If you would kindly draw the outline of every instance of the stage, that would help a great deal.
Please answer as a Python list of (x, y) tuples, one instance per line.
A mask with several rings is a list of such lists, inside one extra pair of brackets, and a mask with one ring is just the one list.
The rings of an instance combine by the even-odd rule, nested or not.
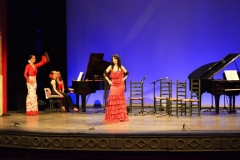
[[(159, 114), (153, 115), (151, 107), (144, 109), (150, 112), (146, 115), (129, 115), (130, 122), (105, 123), (102, 121), (104, 114), (102, 108), (87, 107), (86, 115), (79, 112), (69, 112), (65, 113), (55, 112), (52, 114), (42, 111), (36, 116), (26, 116), (24, 111), (13, 111), (4, 116), (0, 116), (0, 147), (21, 151), (25, 149), (31, 149), (32, 151), (41, 150), (48, 151), (53, 153), (58, 151), (58, 155), (66, 151), (71, 152), (75, 151), (89, 153), (93, 156), (91, 151), (96, 151), (97, 154), (100, 151), (108, 151), (109, 154), (121, 151), (121, 153), (152, 153), (179, 153), (194, 152), (215, 153), (218, 155), (231, 152), (231, 156), (237, 154), (240, 150), (240, 109), (236, 109), (237, 113), (231, 115), (226, 111), (220, 111), (217, 116), (213, 109), (212, 112), (203, 112), (207, 110), (202, 108), (201, 116), (194, 115), (190, 118), (189, 115), (176, 117), (174, 116), (160, 116)], [(134, 108), (133, 113), (139, 112), (139, 108)]]

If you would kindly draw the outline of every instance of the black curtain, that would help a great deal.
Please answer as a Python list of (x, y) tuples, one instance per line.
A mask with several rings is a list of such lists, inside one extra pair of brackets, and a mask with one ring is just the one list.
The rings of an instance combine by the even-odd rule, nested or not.
[(67, 64), (66, 41), (66, 0), (8, 0), (7, 3), (7, 72), (7, 82), (8, 110), (25, 110), (25, 103), (27, 92), (25, 79), (23, 76), (24, 71), (29, 55), (33, 54), (37, 57), (37, 62), (41, 60), (41, 56), (46, 50), (49, 54), (51, 59), (50, 63), (38, 69), (37, 82), (38, 87), (37, 89), (38, 99), (45, 99), (43, 87), (49, 87), (49, 78), (48, 76), (51, 70), (58, 70), (62, 73), (64, 82), (67, 84)]

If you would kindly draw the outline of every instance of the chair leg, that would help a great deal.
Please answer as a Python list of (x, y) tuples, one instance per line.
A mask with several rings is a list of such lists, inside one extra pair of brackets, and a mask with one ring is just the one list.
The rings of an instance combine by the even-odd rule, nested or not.
[(192, 102), (190, 102), (190, 104), (189, 108), (190, 106), (189, 111), (190, 109), (189, 113), (190, 112), (189, 114), (191, 118), (192, 114)]
[(50, 101), (50, 113), (54, 114), (53, 113), (53, 101)]
[(143, 98), (141, 101), (141, 109), (142, 115), (144, 113), (144, 109)]
[(153, 111), (155, 115), (156, 113), (156, 98), (154, 96), (154, 111)]
[(200, 105), (198, 101), (198, 116), (200, 116)]
[(176, 102), (176, 116), (178, 116), (178, 99)]
[(130, 98), (130, 115), (132, 115), (132, 100)]

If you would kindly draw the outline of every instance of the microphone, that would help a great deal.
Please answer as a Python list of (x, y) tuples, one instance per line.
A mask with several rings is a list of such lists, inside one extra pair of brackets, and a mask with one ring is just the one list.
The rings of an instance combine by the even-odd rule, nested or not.
[(19, 125), (21, 125), (17, 122), (12, 121), (13, 124), (14, 122), (14, 126)]
[(147, 77), (148, 76), (144, 76), (143, 80), (140, 82), (143, 83), (144, 81)]
[(164, 78), (160, 78), (160, 80), (165, 80), (166, 79), (167, 81), (168, 77), (162, 77)]
[(168, 78), (169, 77), (165, 77), (161, 78), (158, 80), (152, 82), (149, 84), (152, 84), (162, 80), (167, 80)]

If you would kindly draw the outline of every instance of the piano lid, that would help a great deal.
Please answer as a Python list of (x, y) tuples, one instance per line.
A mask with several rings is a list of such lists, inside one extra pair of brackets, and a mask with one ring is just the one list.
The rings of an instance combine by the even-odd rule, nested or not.
[(91, 53), (88, 64), (86, 73), (85, 77), (85, 81), (86, 80), (103, 79), (103, 73), (106, 69), (111, 63), (104, 60), (103, 59), (104, 53)]
[(190, 74), (189, 73), (188, 79), (210, 79), (220, 71), (236, 59), (240, 56), (240, 53), (236, 53), (238, 54), (229, 54), (221, 60), (218, 62), (214, 62), (207, 64), (204, 65), (200, 67), (195, 70)]

